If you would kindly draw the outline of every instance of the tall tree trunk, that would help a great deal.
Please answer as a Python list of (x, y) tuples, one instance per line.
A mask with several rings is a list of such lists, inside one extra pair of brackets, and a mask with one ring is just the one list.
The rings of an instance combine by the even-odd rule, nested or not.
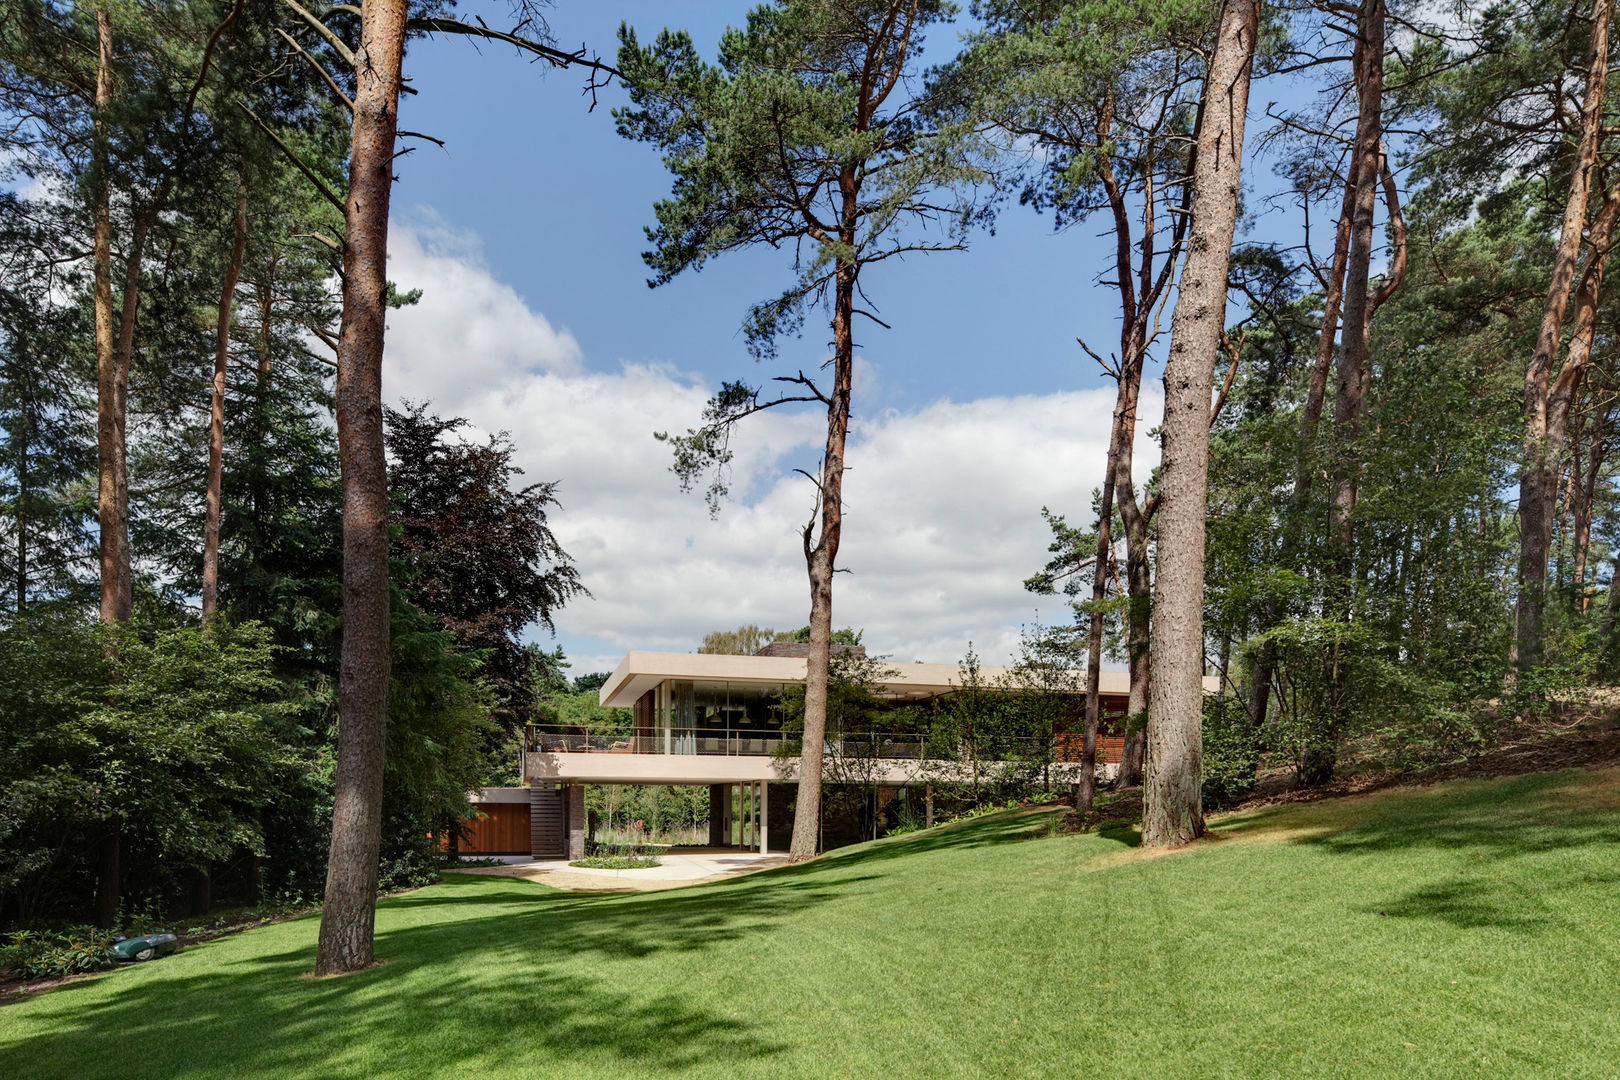
[[(833, 578), (841, 535), (841, 495), (853, 368), (853, 305), (857, 267), (841, 261), (836, 272), (833, 328), (834, 380), (827, 416), (827, 429), (819, 492), (820, 530), (815, 539), (814, 519), (804, 528), (803, 541), (811, 597), (809, 654), (807, 658), (805, 708), (799, 783), (789, 855), (791, 863), (813, 858), (818, 847), (821, 806), (821, 793), (831, 648)], [(841, 175), (846, 243), (853, 240), (858, 187), (854, 169), (847, 166)]]
[(1201, 798), (1201, 723), (1204, 661), (1203, 604), (1209, 437), (1214, 365), (1223, 332), (1230, 257), (1240, 193), (1243, 136), (1259, 13), (1258, 0), (1224, 0), (1203, 93), (1202, 117), (1197, 136), (1188, 252), (1172, 317), (1171, 341), (1165, 375), (1160, 535), (1153, 613), (1154, 630), (1142, 841), (1151, 847), (1186, 843), (1204, 832)]
[(254, 414), (249, 477), (250, 499), (255, 535), (264, 536), (267, 529), (265, 518), (269, 503), (265, 463), (269, 450), (266, 444), (270, 427), (270, 393), (272, 386), (272, 326), (276, 269), (279, 257), (273, 249), (269, 254), (262, 272), (253, 283), (259, 318), (255, 383)]
[(1362, 64), (1358, 79), (1359, 110), (1350, 171), (1356, 182), (1343, 294), (1344, 322), (1336, 381), (1334, 423), (1335, 471), (1329, 518), (1329, 542), (1332, 578), (1329, 591), (1335, 613), (1348, 618), (1351, 609), (1355, 505), (1359, 494), (1359, 452), (1357, 445), (1370, 377), (1368, 326), (1370, 319), (1370, 270), (1374, 244), (1374, 219), (1378, 196), (1384, 45), (1384, 9), (1382, 0), (1363, 0), (1358, 24)]
[(238, 174), (238, 200), (233, 222), (233, 243), (222, 286), (216, 325), (215, 358), (211, 398), (209, 453), (207, 477), (201, 597), (202, 618), (205, 624), (211, 621), (217, 608), (219, 541), (221, 509), (226, 380), (232, 308), (246, 245), (247, 231), (247, 193), (244, 181)]
[(1150, 628), (1152, 604), (1152, 583), (1148, 553), (1148, 524), (1145, 515), (1137, 513), (1127, 531), (1127, 588), (1126, 645), (1128, 669), (1127, 736), (1116, 786), (1122, 788), (1140, 784), (1146, 751), (1146, 732), (1149, 719), (1151, 670)]
[(406, 17), (406, 0), (364, 0), (355, 66), (357, 78), (345, 227), (343, 308), (339, 338), (336, 408), (343, 507), (343, 625), (339, 687), (339, 730), (332, 834), (316, 964), (317, 975), (350, 972), (370, 965), (373, 955), (390, 658), (388, 498), (381, 397), (381, 376), (386, 310), (386, 245)]
[(1582, 112), (1582, 124), (1551, 278), (1546, 296), (1537, 341), (1525, 374), (1523, 402), (1524, 426), (1523, 442), (1524, 460), (1519, 484), (1520, 550), (1515, 638), (1517, 672), (1528, 672), (1541, 665), (1544, 655), (1544, 613), (1548, 550), (1554, 505), (1556, 463), (1563, 447), (1549, 427), (1549, 378), (1561, 334), (1585, 224), (1592, 172), (1597, 159), (1608, 64), (1608, 42), (1613, 0), (1592, 0), (1589, 62)]
[[(14, 507), (16, 538), (15, 589), (16, 593), (15, 612), (20, 620), (26, 613), (29, 581), (28, 510), (31, 498), (30, 455), (33, 423), (35, 415), (34, 404), (30, 401), (23, 406), (17, 427), (12, 436), (17, 484), (17, 492)], [(19, 334), (18, 347), (25, 370), (29, 362), (26, 343)], [(26, 396), (32, 399), (31, 389)]]
[(102, 928), (112, 928), (116, 922), (121, 903), (121, 829), (116, 822), (110, 821), (104, 824), (104, 832), (99, 842), (98, 881), (96, 896), (96, 924)]
[(1150, 513), (1139, 502), (1131, 473), (1134, 454), (1134, 441), (1145, 350), (1145, 334), (1138, 338), (1122, 359), (1120, 391), (1115, 423), (1121, 428), (1120, 449), (1115, 460), (1115, 495), (1126, 540), (1126, 576), (1125, 639), (1128, 670), (1127, 736), (1120, 768), (1116, 775), (1116, 787), (1121, 789), (1140, 783), (1149, 711), (1150, 662), (1151, 656), (1152, 581), (1148, 555)]
[[(1126, 544), (1125, 633), (1129, 680), (1125, 739), (1115, 781), (1116, 790), (1136, 785), (1140, 781), (1148, 706), (1151, 600), (1151, 576), (1148, 564), (1149, 523), (1154, 510), (1141, 507), (1133, 480), (1134, 448), (1141, 383), (1153, 310), (1166, 289), (1186, 233), (1185, 213), (1176, 220), (1162, 266), (1154, 273), (1155, 206), (1151, 183), (1145, 186), (1142, 205), (1143, 227), (1138, 259), (1133, 275), (1131, 232), (1126, 202), (1108, 159), (1104, 156), (1100, 174), (1114, 218), (1117, 281), (1121, 300), (1121, 335), (1117, 392), (1108, 464), (1112, 498), (1119, 511)], [(1106, 136), (1111, 123), (1112, 103), (1107, 104), (1099, 130)]]
[[(1606, 193), (1603, 204), (1591, 227), (1589, 235), (1591, 253), (1576, 291), (1572, 330), (1565, 360), (1548, 393), (1546, 405), (1546, 443), (1550, 458), (1559, 458), (1571, 422), (1574, 405), (1591, 358), (1607, 254), (1616, 224), (1620, 217), (1620, 184)], [(1575, 509), (1579, 529), (1578, 492), (1585, 493), (1578, 455), (1572, 452), (1569, 464), (1569, 488), (1564, 503), (1566, 510)], [(1551, 544), (1552, 522), (1550, 518), (1542, 523), (1543, 533), (1537, 538), (1545, 550)], [(1553, 495), (1556, 495), (1557, 469), (1552, 472)], [(1582, 551), (1578, 573), (1584, 576), (1584, 555)], [(1577, 546), (1585, 542), (1577, 538)]]
[(1586, 582), (1587, 563), (1589, 554), (1592, 517), (1597, 486), (1605, 456), (1605, 444), (1608, 433), (1608, 408), (1598, 408), (1592, 419), (1586, 468), (1577, 493), (1574, 541), (1574, 584), (1580, 613), (1586, 613), (1591, 600)]
[[(1357, 172), (1348, 168), (1325, 291), (1323, 311), (1301, 422), (1299, 452), (1289, 504), (1289, 517), (1284, 523), (1277, 562), (1283, 568), (1290, 568), (1297, 545), (1297, 535), (1315, 476), (1311, 463), (1313, 447), (1325, 403), (1327, 382), (1333, 365), (1348, 252), (1357, 191)], [(1252, 725), (1258, 731), (1265, 725), (1277, 655), (1275, 643), (1268, 639), (1258, 648), (1251, 677), (1248, 709)], [(1352, 66), (1358, 77), (1361, 69), (1362, 43), (1354, 45)], [(1276, 625), (1282, 614), (1274, 607), (1265, 613), (1266, 626)]]
[(1601, 633), (1601, 646), (1603, 650), (1605, 675), (1612, 681), (1615, 676), (1617, 664), (1620, 659), (1620, 643), (1617, 639), (1617, 632), (1620, 628), (1620, 556), (1611, 561)]
[(1097, 740), (1100, 721), (1100, 682), (1104, 621), (1103, 607), (1107, 590), (1107, 569), (1112, 554), (1111, 525), (1114, 488), (1113, 469), (1117, 459), (1120, 434), (1119, 410), (1117, 405), (1101, 496), (1093, 574), (1092, 607), (1089, 618), (1087, 663), (1080, 777), (1075, 796), (1075, 809), (1082, 814), (1089, 813), (1093, 804), (1096, 784)]
[[(93, 248), (93, 292), (97, 378), (98, 516), (99, 530), (100, 618), (104, 624), (127, 622), (132, 612), (132, 573), (129, 547), (125, 408), (128, 380), (128, 354), (123, 347), (122, 327), (116, 326), (113, 306), (110, 132), (106, 115), (114, 99), (114, 46), (109, 12), (104, 7), (95, 11), (98, 36), (98, 60), (92, 152)], [(145, 231), (140, 229), (127, 251), (125, 311), (131, 307), (127, 283), (132, 276), (137, 283)]]
[[(1362, 418), (1370, 382), (1369, 330), (1373, 307), (1371, 262), (1375, 245), (1374, 222), (1378, 199), (1381, 161), (1383, 67), (1385, 51), (1385, 12), (1383, 0), (1363, 0), (1358, 17), (1358, 115), (1349, 168), (1354, 185), (1349, 244), (1343, 287), (1343, 323), (1335, 383), (1333, 427), (1334, 473), (1329, 505), (1329, 552), (1328, 611), (1343, 621), (1351, 620), (1357, 591), (1354, 581), (1354, 518), (1359, 489)], [(1337, 733), (1342, 724), (1333, 707), (1323, 706), (1322, 724), (1301, 756), (1298, 781), (1305, 786), (1330, 780), (1336, 764)], [(1346, 665), (1337, 641), (1324, 659), (1328, 672), (1328, 696), (1334, 703), (1344, 698)]]
[[(124, 443), (124, 392), (127, 387), (127, 367), (120, 378), (118, 338), (113, 316), (111, 249), (111, 187), (110, 132), (107, 117), (114, 97), (114, 48), (110, 17), (105, 7), (96, 9), (98, 57), (92, 148), (93, 284), (94, 336), (97, 365), (98, 538), (100, 582), (100, 621), (113, 627), (127, 621), (132, 612)], [(99, 844), (97, 892), (97, 922), (107, 928), (114, 922), (122, 894), (118, 827), (109, 820)]]

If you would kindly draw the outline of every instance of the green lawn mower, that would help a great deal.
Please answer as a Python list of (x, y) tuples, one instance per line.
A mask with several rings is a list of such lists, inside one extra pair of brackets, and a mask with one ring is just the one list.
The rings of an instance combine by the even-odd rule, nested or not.
[(140, 962), (171, 954), (178, 948), (178, 939), (174, 933), (157, 933), (133, 937), (118, 937), (111, 948), (115, 959), (122, 963)]

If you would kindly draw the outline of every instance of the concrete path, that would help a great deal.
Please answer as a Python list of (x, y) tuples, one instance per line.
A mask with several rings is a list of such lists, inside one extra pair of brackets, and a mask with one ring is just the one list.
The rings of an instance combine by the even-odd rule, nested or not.
[(788, 856), (781, 854), (761, 855), (757, 851), (719, 848), (678, 848), (660, 857), (661, 866), (630, 870), (578, 868), (570, 866), (567, 860), (531, 860), (515, 861), (506, 866), (469, 868), (462, 872), (477, 874), (520, 877), (558, 888), (574, 891), (648, 891), (681, 887), (720, 880), (785, 864)]

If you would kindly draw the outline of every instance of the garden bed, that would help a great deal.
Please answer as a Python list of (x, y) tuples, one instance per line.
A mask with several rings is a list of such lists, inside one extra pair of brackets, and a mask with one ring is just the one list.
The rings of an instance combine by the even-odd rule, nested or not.
[(619, 870), (643, 869), (661, 866), (661, 859), (655, 855), (597, 854), (570, 862), (569, 866), (577, 868)]

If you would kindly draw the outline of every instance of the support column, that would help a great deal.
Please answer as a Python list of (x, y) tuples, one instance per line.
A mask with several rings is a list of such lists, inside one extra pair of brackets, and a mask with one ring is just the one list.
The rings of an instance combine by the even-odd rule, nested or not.
[(736, 802), (734, 795), (733, 785), (728, 784), (722, 785), (723, 801), (723, 828), (721, 845), (727, 847), (734, 846), (735, 841), (734, 832), (734, 817)]
[(726, 841), (725, 837), (727, 802), (725, 795), (726, 784), (710, 784), (709, 789), (709, 838), (708, 842), (710, 846), (724, 846)]
[(934, 823), (934, 803), (932, 785), (925, 785), (925, 826), (931, 828)]
[(761, 781), (759, 785), (760, 795), (760, 807), (759, 849), (762, 855), (768, 853), (768, 825), (769, 821), (768, 802), (768, 782)]
[(756, 786), (751, 783), (745, 786), (746, 796), (746, 806), (748, 830), (744, 846), (752, 846), (757, 836), (757, 815)]
[(567, 812), (568, 860), (577, 860), (585, 857), (585, 790), (583, 784), (568, 784), (565, 790)]

